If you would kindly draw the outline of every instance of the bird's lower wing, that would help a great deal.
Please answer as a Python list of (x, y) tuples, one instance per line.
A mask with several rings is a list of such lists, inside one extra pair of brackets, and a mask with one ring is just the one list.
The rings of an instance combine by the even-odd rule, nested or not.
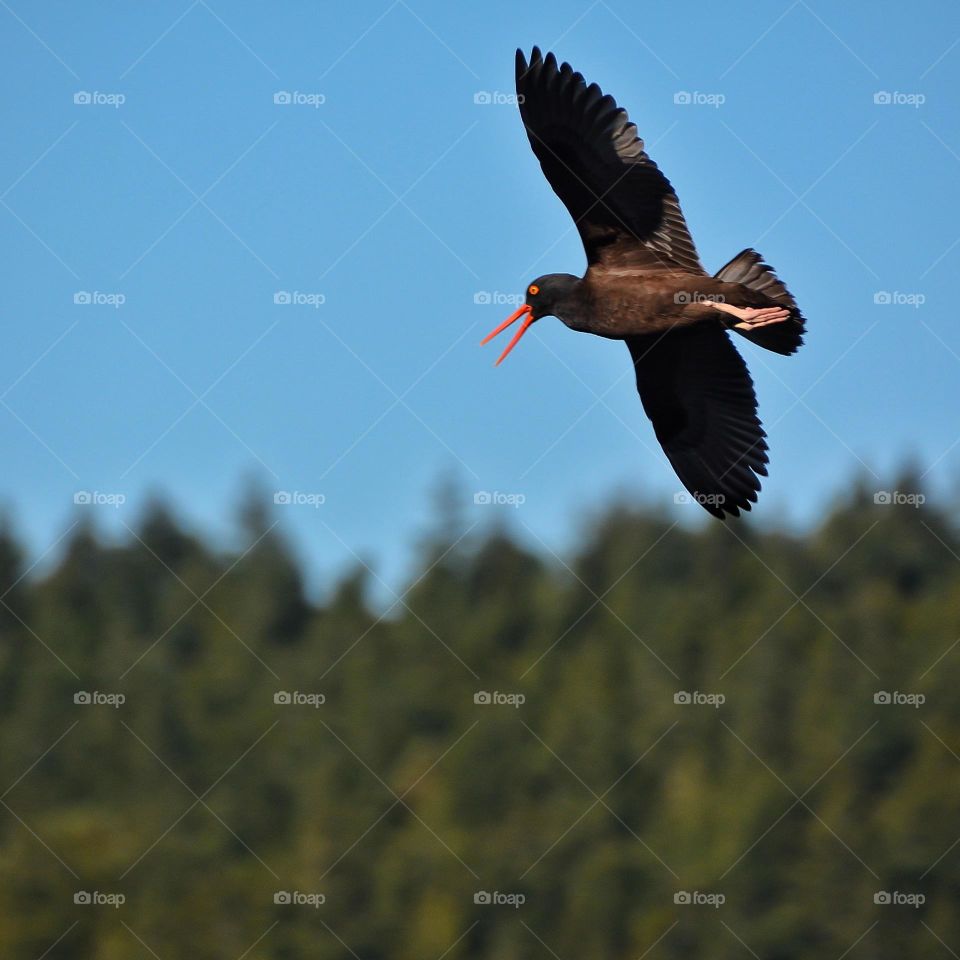
[(764, 432), (757, 414), (757, 402), (752, 381), (746, 365), (720, 325), (703, 324), (655, 334), (626, 338), (636, 371), (637, 387), (645, 412), (653, 424), (656, 435), (685, 489), (710, 513), (722, 519), (727, 513), (738, 517), (740, 509), (749, 510), (761, 486), (757, 475), (766, 476), (767, 450)]

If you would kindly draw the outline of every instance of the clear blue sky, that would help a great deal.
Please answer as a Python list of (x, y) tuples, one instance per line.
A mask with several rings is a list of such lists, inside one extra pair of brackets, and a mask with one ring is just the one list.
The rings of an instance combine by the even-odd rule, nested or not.
[[(477, 341), (513, 307), (503, 302), (541, 272), (581, 272), (584, 255), (565, 211), (540, 174), (513, 105), (474, 103), (477, 92), (511, 93), (515, 46), (551, 48), (627, 107), (654, 158), (675, 184), (702, 258), (714, 270), (745, 246), (757, 246), (789, 284), (810, 320), (809, 344), (793, 359), (778, 358), (744, 345), (771, 440), (772, 469), (755, 516), (772, 522), (809, 520), (858, 471), (875, 471), (878, 489), (907, 454), (917, 458), (932, 487), (950, 488), (960, 469), (960, 325), (951, 283), (960, 265), (960, 110), (960, 6), (949, 2), (826, 4), (821, 0), (628, 4), (621, 0), (457, 3), (416, 0), (351, 3), (30, 3), (0, 4), (3, 130), (0, 224), (4, 277), (0, 436), (5, 465), (0, 491), (37, 557), (76, 516), (76, 490), (124, 495), (123, 507), (91, 507), (108, 530), (133, 522), (149, 491), (163, 491), (200, 530), (226, 531), (245, 477), (258, 477), (266, 489), (325, 495), (323, 506), (278, 506), (277, 515), (321, 581), (360, 553), (395, 584), (428, 514), (436, 476), (453, 465), (465, 483), (467, 522), (507, 515), (522, 535), (556, 546), (616, 490), (656, 500), (673, 513), (677, 485), (636, 400), (626, 348), (543, 321), (499, 370)], [(476, 489), (523, 494), (523, 508), (472, 505)], [(674, 103), (679, 92), (723, 95), (721, 106)], [(73, 303), (80, 292), (122, 295), (124, 303)], [(274, 304), (277, 291), (300, 292), (310, 303)], [(277, 91), (301, 94), (299, 103), (274, 104)], [(913, 302), (874, 303), (879, 291)]]

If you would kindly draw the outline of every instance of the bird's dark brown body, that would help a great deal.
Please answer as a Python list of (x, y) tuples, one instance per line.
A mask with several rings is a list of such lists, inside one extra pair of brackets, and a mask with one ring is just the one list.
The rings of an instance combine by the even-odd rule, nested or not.
[(662, 332), (699, 323), (710, 323), (726, 326), (727, 316), (716, 308), (716, 303), (729, 303), (741, 306), (763, 307), (776, 306), (776, 301), (743, 285), (682, 272), (652, 272), (620, 267), (591, 266), (567, 297), (556, 304), (554, 314), (572, 329), (614, 339)]
[(517, 50), (516, 77), (519, 109), (529, 141), (546, 177), (571, 214), (588, 256), (585, 275), (547, 274), (528, 284), (524, 305), (489, 335), (485, 342), (524, 316), (525, 320), (499, 360), (503, 359), (536, 320), (554, 315), (571, 329), (625, 342), (630, 351), (641, 401), (658, 439), (683, 486), (707, 511), (720, 518), (751, 509), (766, 473), (767, 449), (750, 374), (727, 333), (731, 330), (760, 347), (789, 356), (802, 345), (805, 322), (792, 295), (756, 251), (746, 248), (711, 277), (702, 266), (672, 185), (647, 154), (635, 126), (614, 100), (571, 68), (535, 47), (529, 60)]

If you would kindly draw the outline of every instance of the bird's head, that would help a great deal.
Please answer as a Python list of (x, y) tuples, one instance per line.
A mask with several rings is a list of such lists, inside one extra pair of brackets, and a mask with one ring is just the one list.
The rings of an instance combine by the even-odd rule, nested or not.
[(528, 285), (525, 294), (525, 301), (522, 306), (484, 338), (481, 344), (485, 344), (522, 317), (523, 322), (496, 362), (497, 366), (506, 357), (533, 323), (545, 316), (557, 315), (557, 308), (561, 301), (570, 294), (579, 281), (575, 276), (567, 274), (549, 274), (537, 278)]

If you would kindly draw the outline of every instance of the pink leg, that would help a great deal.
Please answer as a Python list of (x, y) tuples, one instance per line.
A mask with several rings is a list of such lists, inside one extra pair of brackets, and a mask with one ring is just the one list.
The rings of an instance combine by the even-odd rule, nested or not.
[(743, 330), (750, 330), (769, 325), (782, 322), (790, 317), (789, 311), (783, 307), (755, 308), (748, 307), (744, 308), (734, 306), (727, 303), (717, 302), (712, 305), (718, 310), (737, 318), (740, 322), (732, 325), (736, 328)]

